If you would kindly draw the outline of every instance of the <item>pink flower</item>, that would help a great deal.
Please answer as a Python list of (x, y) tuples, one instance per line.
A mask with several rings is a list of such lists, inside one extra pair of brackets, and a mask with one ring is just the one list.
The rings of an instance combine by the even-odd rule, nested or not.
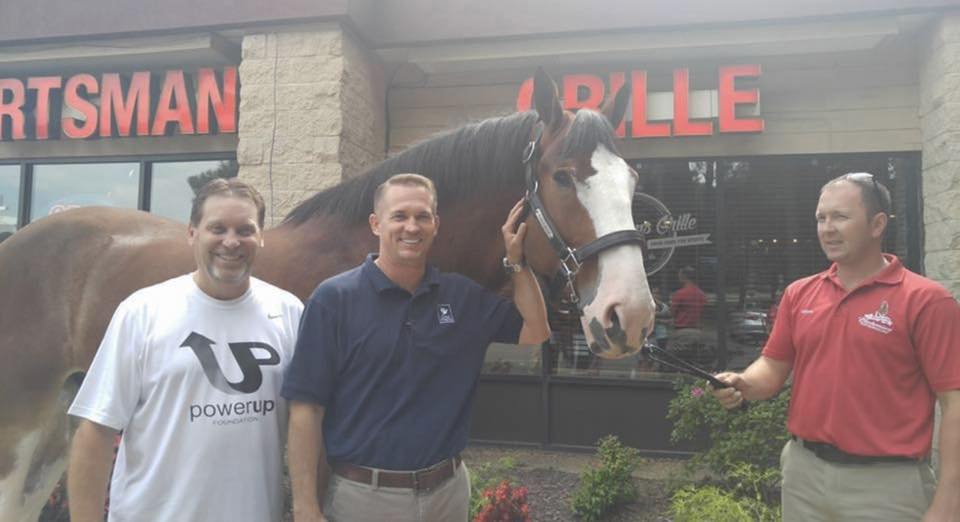
[(702, 388), (698, 387), (694, 387), (691, 391), (691, 395), (694, 397), (698, 398), (704, 395), (704, 391)]

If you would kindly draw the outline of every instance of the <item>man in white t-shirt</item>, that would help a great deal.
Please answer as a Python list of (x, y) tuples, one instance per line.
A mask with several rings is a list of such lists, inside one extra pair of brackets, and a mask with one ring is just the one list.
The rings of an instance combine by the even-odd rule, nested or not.
[(264, 200), (252, 187), (235, 179), (215, 179), (200, 189), (194, 202), (187, 236), (197, 263), (197, 271), (137, 291), (119, 305), (69, 413), (81, 419), (73, 443), (67, 474), (72, 522), (101, 522), (115, 435), (123, 431), (110, 488), (110, 521), (193, 522), (280, 522), (282, 515), (282, 442), (285, 436), (287, 408), (279, 394), (283, 371), (292, 355), (302, 304), (294, 295), (249, 276), (253, 261), (262, 244)]

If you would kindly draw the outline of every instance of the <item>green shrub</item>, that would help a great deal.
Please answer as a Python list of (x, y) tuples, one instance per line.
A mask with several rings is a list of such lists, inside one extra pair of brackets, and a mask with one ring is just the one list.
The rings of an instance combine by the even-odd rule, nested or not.
[(670, 439), (676, 443), (687, 441), (692, 442), (705, 442), (707, 449), (695, 455), (691, 462), (694, 467), (706, 466), (715, 476), (728, 476), (738, 463), (746, 463), (760, 469), (779, 468), (779, 454), (789, 435), (786, 429), (786, 416), (790, 393), (788, 386), (776, 397), (766, 401), (752, 402), (745, 411), (725, 411), (701, 384), (691, 384), (680, 379), (677, 383), (677, 395), (670, 403), (667, 417), (675, 423)]
[(622, 445), (616, 436), (607, 436), (599, 441), (598, 454), (600, 461), (599, 467), (585, 471), (581, 475), (580, 485), (574, 493), (571, 500), (571, 508), (576, 516), (587, 522), (599, 521), (610, 511), (620, 505), (637, 499), (637, 489), (631, 475), (640, 462), (638, 450)]
[(474, 520), (488, 502), (483, 493), (489, 489), (495, 488), (504, 481), (516, 482), (513, 472), (517, 466), (515, 459), (511, 457), (503, 457), (495, 461), (469, 467), (471, 491), (469, 520)]
[(670, 512), (675, 522), (779, 522), (781, 517), (779, 508), (773, 508), (752, 498), (739, 498), (714, 486), (697, 487), (689, 486), (676, 491), (671, 499)]

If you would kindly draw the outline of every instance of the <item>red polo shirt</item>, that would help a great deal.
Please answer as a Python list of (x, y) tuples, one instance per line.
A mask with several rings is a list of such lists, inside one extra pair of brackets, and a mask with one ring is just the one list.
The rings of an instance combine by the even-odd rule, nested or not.
[(690, 284), (686, 284), (672, 294), (670, 307), (674, 326), (678, 328), (699, 328), (702, 312), (706, 303), (706, 296), (696, 285)]
[(796, 281), (785, 291), (774, 328), (763, 352), (763, 356), (793, 363), (793, 387), (787, 425), (790, 432), (803, 439), (830, 443), (849, 453), (874, 456), (885, 455), (923, 457), (930, 452), (933, 424), (933, 410), (937, 392), (960, 389), (960, 306), (950, 293), (938, 283), (906, 270), (895, 256), (885, 255), (889, 264), (875, 276), (848, 293), (838, 279), (836, 265), (822, 273)]

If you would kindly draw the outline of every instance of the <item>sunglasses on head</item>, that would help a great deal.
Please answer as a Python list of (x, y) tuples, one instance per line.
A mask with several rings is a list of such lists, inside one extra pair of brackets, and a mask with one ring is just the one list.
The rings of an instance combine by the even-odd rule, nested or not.
[(889, 214), (889, 209), (886, 208), (886, 202), (884, 198), (878, 182), (875, 176), (870, 173), (862, 172), (860, 173), (854, 173), (846, 174), (843, 178), (855, 180), (869, 180), (871, 184), (873, 192), (877, 202), (878, 206), (882, 212)]

